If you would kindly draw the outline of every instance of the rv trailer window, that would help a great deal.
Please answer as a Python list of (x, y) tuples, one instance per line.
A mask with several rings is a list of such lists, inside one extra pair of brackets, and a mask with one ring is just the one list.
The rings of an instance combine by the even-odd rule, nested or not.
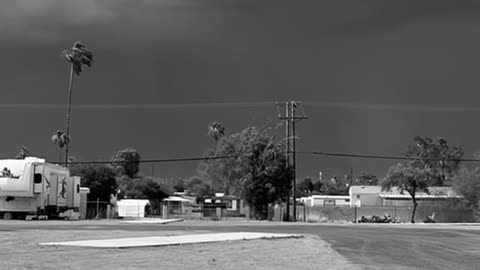
[(38, 173), (35, 173), (34, 176), (34, 182), (35, 184), (39, 184), (42, 183), (42, 174)]

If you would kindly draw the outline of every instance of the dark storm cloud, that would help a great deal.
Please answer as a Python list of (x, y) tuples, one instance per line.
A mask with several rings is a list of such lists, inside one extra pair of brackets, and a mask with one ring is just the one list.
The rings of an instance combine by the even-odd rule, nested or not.
[[(182, 32), (197, 29), (197, 34), (193, 30), (188, 34), (214, 36), (215, 29), (223, 29), (252, 37), (278, 39), (288, 36), (283, 42), (300, 42), (307, 36), (324, 34), (339, 35), (362, 35), (374, 32), (387, 32), (409, 22), (435, 17), (462, 18), (476, 18), (480, 10), (480, 2), (461, 0), (457, 1), (443, 0), (406, 0), (402, 1), (382, 0), (359, 1), (355, 0), (323, 1), (298, 1), (294, 4), (284, 0), (273, 1), (267, 0), (262, 1), (182, 0), (88, 0), (77, 1), (72, 0), (20, 0), (16, 1), (3, 1), (0, 10), (0, 40), (15, 38), (36, 41), (50, 42), (60, 39), (64, 35), (68, 35), (68, 27), (81, 27), (92, 26), (91, 32), (113, 31), (131, 35), (147, 35), (158, 38), (163, 34), (175, 34), (181, 36)], [(125, 42), (132, 42), (130, 38)]]
[[(387, 1), (333, 0), (329, 1), (243, 0), (11, 0), (0, 3), (0, 54), (4, 64), (0, 65), (0, 83), (2, 104), (64, 104), (68, 67), (64, 60), (57, 57), (61, 51), (81, 39), (94, 53), (96, 61), (74, 84), (73, 136), (72, 151), (81, 158), (93, 159), (110, 154), (124, 146), (137, 148), (144, 157), (174, 157), (201, 154), (210, 144), (205, 128), (212, 120), (224, 123), (230, 133), (276, 116), (273, 101), (303, 100), (311, 118), (299, 124), (300, 147), (304, 150), (399, 154), (413, 135), (446, 136), (454, 143), (464, 138), (472, 147), (478, 136), (473, 132), (456, 132), (465, 128), (459, 118), (462, 113), (476, 114), (476, 90), (480, 84), (476, 74), (478, 59), (477, 25), (470, 23), (470, 19), (476, 19), (479, 5), (472, 1)], [(56, 157), (56, 147), (49, 142), (51, 132), (62, 127), (64, 116), (60, 105), (44, 108), (39, 109), (18, 107), (0, 109), (16, 113), (15, 133), (5, 133), (2, 138), (4, 153), (17, 152), (17, 145), (26, 144), (46, 155)], [(271, 102), (271, 106), (247, 108), (230, 107), (174, 108), (154, 104), (210, 103), (221, 102)], [(321, 168), (336, 170), (358, 161), (344, 160), (323, 164), (317, 159), (308, 158), (298, 164), (301, 175)], [(166, 175), (186, 175), (184, 164), (174, 164)], [(92, 108), (92, 104), (110, 104), (114, 107), (134, 104), (131, 109)], [(108, 139), (96, 139), (93, 130), (100, 130)], [(308, 106), (324, 102), (338, 106)], [(14, 121), (2, 113), (2, 122)], [(79, 108), (76, 104), (89, 104), (90, 108)], [(142, 104), (153, 104), (154, 109)], [(443, 117), (439, 124), (438, 115)]]
[(84, 0), (80, 1), (72, 0), (19, 0), (17, 1), (3, 1), (0, 5), (0, 40), (11, 42), (33, 42), (49, 44), (68, 39), (73, 33), (99, 37), (105, 36), (109, 37), (116, 36), (122, 37), (124, 43), (130, 44), (138, 37), (162, 37), (158, 34), (169, 34), (182, 32), (195, 18), (192, 10), (212, 9), (211, 5), (207, 2), (201, 4), (197, 1), (185, 0), (160, 0), (156, 1), (148, 0)]
[(460, 20), (465, 19), (472, 20), (478, 20), (480, 13), (480, 2), (476, 1), (464, 0), (453, 1), (449, 0), (404, 0), (400, 1), (394, 0), (372, 0), (370, 1), (358, 1), (361, 13), (357, 12), (360, 10), (354, 10), (356, 16), (349, 18), (345, 18), (345, 21), (340, 23), (332, 28), (330, 32), (335, 35), (363, 35), (380, 32), (391, 33), (403, 25), (417, 21), (426, 20)]

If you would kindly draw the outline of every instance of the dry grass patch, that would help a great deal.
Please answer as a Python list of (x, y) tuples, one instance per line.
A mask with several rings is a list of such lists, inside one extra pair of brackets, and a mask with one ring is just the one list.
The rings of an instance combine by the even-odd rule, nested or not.
[[(3, 232), (0, 237), (2, 243), (0, 269), (107, 269), (193, 269), (197, 270), (208, 269), (280, 269), (356, 269), (340, 255), (330, 248), (328, 244), (320, 239), (308, 236), (304, 238), (294, 239), (261, 240), (239, 241), (160, 247), (113, 249), (39, 246), (37, 244), (42, 242), (116, 238), (152, 236), (183, 235), (186, 231), (171, 231), (163, 232), (107, 230), (22, 230), (13, 232)], [(188, 233), (204, 233), (207, 231), (192, 231)]]

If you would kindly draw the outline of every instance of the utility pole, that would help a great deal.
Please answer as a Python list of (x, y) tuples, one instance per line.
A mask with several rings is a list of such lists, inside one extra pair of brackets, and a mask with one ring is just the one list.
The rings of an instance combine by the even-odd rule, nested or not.
[[(278, 118), (284, 120), (285, 120), (285, 128), (286, 126), (285, 133), (285, 138), (286, 144), (285, 142), (286, 165), (286, 169), (288, 170), (290, 166), (290, 155), (289, 157), (290, 149), (290, 123), (289, 119), (290, 115), (290, 103), (287, 101), (283, 104), (277, 102), (276, 105), (278, 113)], [(286, 200), (286, 221), (290, 221), (290, 194), (288, 194)], [(283, 116), (282, 110), (284, 110), (285, 114), (285, 116)]]
[[(276, 102), (278, 113), (279, 111), (278, 118), (285, 121), (286, 125), (286, 148), (287, 162), (286, 166), (292, 168), (293, 176), (292, 182), (293, 212), (293, 221), (296, 221), (296, 154), (295, 146), (296, 134), (296, 130), (295, 126), (296, 122), (304, 119), (308, 119), (304, 112), (300, 102), (290, 101), (284, 103), (285, 109), (285, 116), (282, 116), (281, 111), (283, 104), (277, 103)], [(289, 206), (290, 196), (288, 196), (287, 201), (287, 220), (289, 220)], [(300, 109), (302, 115), (297, 115), (298, 110), (296, 109)]]

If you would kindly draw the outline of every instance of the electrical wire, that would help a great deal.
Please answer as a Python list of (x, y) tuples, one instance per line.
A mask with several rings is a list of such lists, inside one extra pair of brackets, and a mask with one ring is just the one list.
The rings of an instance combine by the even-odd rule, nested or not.
[[(265, 101), (263, 102), (221, 102), (199, 103), (188, 103), (166, 104), (132, 104), (134, 103), (126, 104), (72, 104), (72, 108), (79, 109), (198, 109), (221, 108), (229, 108), (236, 107), (240, 108), (244, 107), (248, 108), (255, 107), (274, 106), (275, 102)], [(66, 105), (62, 104), (0, 104), (0, 109), (64, 109)]]
[[(183, 103), (177, 103), (169, 104), (165, 103), (143, 104), (134, 103), (120, 104), (72, 104), (72, 108), (79, 109), (197, 109), (220, 108), (231, 108), (235, 107), (240, 108), (262, 107), (273, 106), (279, 102), (271, 101), (248, 101), (246, 102), (217, 102)], [(398, 104), (372, 103), (344, 102), (339, 102), (307, 100), (298, 102), (309, 107), (348, 109), (386, 110), (409, 111), (434, 111), (457, 112), (480, 112), (480, 107), (466, 106), (442, 106), (420, 105)], [(66, 104), (4, 104), (0, 104), (0, 109), (64, 109)]]
[[(178, 162), (188, 162), (192, 161), (213, 160), (235, 158), (238, 156), (215, 156), (213, 157), (195, 157), (179, 158), (157, 159), (152, 159), (142, 160), (138, 161), (140, 163), (157, 163)], [(129, 163), (129, 162), (133, 163), (137, 162), (137, 161), (117, 161), (111, 160), (107, 161), (98, 160), (94, 161), (71, 161), (67, 163), (70, 164), (103, 164), (124, 163)], [(65, 162), (54, 162), (57, 164), (65, 164)]]
[[(372, 159), (395, 160), (414, 160), (417, 158), (413, 157), (400, 156), (380, 155), (354, 154), (350, 153), (326, 152), (316, 152), (318, 151), (308, 152), (301, 151), (295, 153), (300, 154), (304, 154), (316, 156), (336, 157), (345, 158), (353, 158)], [(139, 163), (157, 163), (180, 162), (186, 162), (208, 160), (213, 160), (226, 159), (237, 158), (237, 155), (229, 155), (227, 156), (199, 157), (172, 158), (160, 159), (152, 159), (140, 160)], [(121, 161), (107, 160), (109, 161), (101, 160), (95, 160), (91, 161), (72, 161), (68, 164), (104, 164), (121, 163), (130, 162), (128, 161)], [(480, 159), (441, 159), (447, 161), (470, 162), (480, 162)], [(59, 164), (65, 164), (64, 162), (54, 163)], [(431, 160), (441, 160), (437, 159), (431, 158)], [(137, 161), (129, 161), (131, 162), (135, 162)]]
[[(413, 160), (417, 158), (413, 157), (399, 156), (375, 155), (358, 154), (344, 153), (322, 152), (317, 152), (313, 151), (315, 152), (298, 152), (296, 153), (303, 154), (307, 154), (323, 156), (341, 157), (352, 158), (378, 159), (391, 160)], [(480, 159), (443, 159), (441, 160), (449, 161), (470, 162), (480, 162)], [(441, 159), (435, 158), (431, 158), (431, 160), (439, 160)]]

